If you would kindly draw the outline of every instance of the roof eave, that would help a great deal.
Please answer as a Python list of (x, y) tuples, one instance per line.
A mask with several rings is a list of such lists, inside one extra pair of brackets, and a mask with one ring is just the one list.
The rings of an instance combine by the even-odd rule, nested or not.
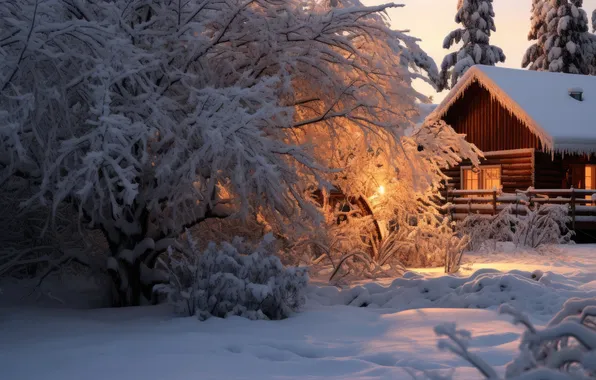
[(584, 138), (565, 138), (563, 137), (559, 138), (555, 137), (554, 142), (554, 152), (564, 154), (596, 154), (596, 139)]

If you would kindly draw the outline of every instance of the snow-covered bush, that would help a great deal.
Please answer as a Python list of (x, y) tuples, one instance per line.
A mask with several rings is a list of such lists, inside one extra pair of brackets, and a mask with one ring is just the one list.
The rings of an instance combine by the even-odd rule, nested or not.
[(413, 223), (400, 225), (398, 229), (389, 234), (396, 242), (392, 254), (402, 263), (408, 267), (419, 267), (444, 266), (447, 273), (451, 273), (457, 271), (465, 248), (468, 243), (468, 237), (455, 231), (453, 227), (453, 223), (449, 222), (447, 218), (438, 218), (435, 216), (423, 216), (413, 221)]
[(467, 249), (473, 251), (492, 246), (497, 242), (512, 242), (518, 247), (538, 248), (543, 245), (571, 243), (574, 232), (569, 229), (570, 218), (568, 214), (568, 206), (547, 204), (540, 206), (529, 206), (523, 203), (510, 205), (494, 216), (471, 214), (458, 225), (458, 229), (471, 237)]
[[(513, 241), (517, 246), (536, 248), (542, 245), (553, 244), (563, 244), (570, 243), (574, 232), (570, 230), (568, 226), (571, 222), (571, 218), (568, 214), (569, 210), (567, 205), (546, 204), (540, 207), (536, 206), (530, 208), (526, 208), (525, 215), (519, 215), (515, 218), (520, 221), (515, 226)], [(515, 206), (510, 206), (510, 212), (512, 212)]]
[[(341, 225), (333, 227), (327, 231), (336, 234), (332, 236), (331, 244), (324, 247), (324, 251), (334, 268), (330, 278), (351, 276), (373, 278), (381, 276), (392, 276), (401, 275), (406, 272), (406, 267), (420, 267), (445, 266), (445, 273), (453, 273), (458, 270), (466, 247), (470, 237), (455, 230), (453, 224), (446, 218), (439, 218), (435, 215), (426, 215), (422, 214), (400, 224), (393, 222), (391, 228), (379, 239), (375, 238), (374, 231), (370, 231), (372, 226), (371, 219), (365, 218), (351, 222), (357, 226)], [(367, 235), (356, 235), (356, 239), (348, 239), (354, 236), (354, 231), (368, 231)], [(364, 223), (363, 227), (357, 224)]]
[(212, 243), (201, 253), (190, 235), (187, 231), (188, 248), (180, 250), (168, 249), (167, 262), (161, 261), (162, 265), (169, 269), (169, 283), (156, 286), (154, 291), (167, 295), (168, 300), (175, 308), (176, 312), (182, 315), (196, 315), (201, 321), (211, 317), (225, 317), (236, 315), (254, 319), (281, 319), (286, 318), (301, 308), (305, 301), (305, 292), (308, 281), (307, 267), (284, 267), (279, 259), (270, 248), (272, 242), (267, 235), (260, 245), (253, 249), (239, 238), (234, 239), (231, 243), (223, 243), (219, 246)]
[[(530, 380), (596, 379), (596, 298), (583, 299), (573, 298), (565, 302), (561, 311), (553, 317), (545, 328), (537, 328), (531, 323), (528, 317), (506, 304), (500, 307), (499, 312), (513, 317), (514, 323), (523, 325), (526, 330), (522, 335), (519, 355), (506, 366), (505, 379)], [(454, 323), (437, 326), (435, 330), (437, 335), (447, 337), (439, 341), (439, 348), (450, 351), (459, 356), (477, 368), (484, 378), (497, 380), (501, 378), (493, 368), (477, 355), (469, 351), (470, 332), (465, 330), (458, 330)], [(429, 378), (438, 379), (438, 377), (429, 374)]]

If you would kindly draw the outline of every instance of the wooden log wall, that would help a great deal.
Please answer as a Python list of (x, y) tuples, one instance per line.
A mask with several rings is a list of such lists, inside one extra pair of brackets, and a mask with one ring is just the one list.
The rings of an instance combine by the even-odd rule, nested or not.
[(583, 188), (583, 186), (579, 187), (577, 183), (570, 176), (573, 165), (580, 165), (579, 174), (583, 177), (583, 168), (581, 165), (592, 164), (596, 164), (596, 158), (594, 155), (586, 156), (588, 155), (568, 154), (564, 155), (560, 154), (551, 155), (550, 153), (536, 152), (535, 159), (535, 188), (550, 188), (555, 189), (560, 188), (564, 188), (568, 189), (572, 186), (576, 188)]
[(554, 189), (567, 188), (571, 187), (571, 183), (564, 183), (566, 168), (564, 164), (561, 155), (555, 155), (554, 157), (550, 154), (542, 152), (536, 152), (535, 157), (535, 187), (543, 189)]
[[(499, 165), (501, 168), (501, 181), (503, 188), (503, 192), (509, 193), (513, 193), (517, 190), (525, 190), (534, 185), (534, 151), (530, 149), (523, 150), (488, 152), (484, 153), (486, 157), (481, 160), (481, 166), (486, 165)], [(444, 171), (445, 174), (451, 178), (447, 183), (447, 187), (457, 190), (461, 190), (461, 166), (469, 166), (472, 164), (468, 161), (464, 161), (461, 165)]]

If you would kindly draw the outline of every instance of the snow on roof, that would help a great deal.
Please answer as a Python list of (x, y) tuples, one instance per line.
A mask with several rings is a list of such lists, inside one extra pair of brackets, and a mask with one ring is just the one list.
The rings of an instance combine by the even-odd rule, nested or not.
[[(507, 109), (528, 127), (540, 140), (547, 151), (566, 153), (596, 153), (596, 77), (592, 76), (535, 71), (480, 65), (476, 65), (469, 69), (439, 106), (427, 117), (426, 123), (436, 121), (445, 115), (453, 103), (463, 96), (464, 91), (473, 83), (477, 82), (486, 89)], [(583, 101), (577, 100), (570, 96), (572, 90), (583, 90)]]

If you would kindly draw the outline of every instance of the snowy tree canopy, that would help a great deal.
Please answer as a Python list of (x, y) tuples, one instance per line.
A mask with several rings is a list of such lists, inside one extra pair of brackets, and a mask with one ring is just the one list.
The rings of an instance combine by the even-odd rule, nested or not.
[(441, 64), (441, 68), (439, 89), (453, 87), (459, 78), (474, 64), (495, 65), (500, 62), (504, 62), (506, 57), (501, 49), (489, 43), (491, 32), (496, 31), (492, 0), (459, 0), (455, 23), (461, 23), (463, 27), (450, 32), (443, 41), (443, 48), (448, 49), (461, 41), (462, 45), (458, 51), (447, 54)]
[(142, 285), (146, 286), (158, 255), (186, 228), (208, 218), (250, 214), (264, 209), (280, 220), (304, 220), (318, 217), (310, 195), (313, 188), (329, 186), (334, 175), (343, 168), (334, 160), (338, 147), (357, 136), (362, 145), (377, 143), (387, 152), (398, 147), (416, 109), (414, 103), (425, 98), (410, 87), (414, 78), (437, 82), (438, 74), (433, 61), (418, 47), (416, 38), (390, 29), (382, 13), (393, 4), (365, 8), (357, 1), (332, 8), (314, 1), (280, 0), (183, 1), (109, 0), (90, 2), (51, 0), (27, 0), (0, 3), (0, 184), (13, 176), (25, 177), (37, 192), (23, 206), (57, 208), (65, 202), (77, 208), (82, 225), (101, 230), (109, 243), (111, 257), (107, 264), (113, 275), (123, 304), (138, 304)]
[(539, 70), (580, 74), (588, 74), (593, 71), (594, 47), (594, 40), (588, 31), (588, 19), (585, 11), (581, 8), (583, 0), (538, 0), (533, 3), (532, 24), (528, 39), (537, 41), (527, 49), (522, 61), (522, 67), (527, 67), (532, 70)]

